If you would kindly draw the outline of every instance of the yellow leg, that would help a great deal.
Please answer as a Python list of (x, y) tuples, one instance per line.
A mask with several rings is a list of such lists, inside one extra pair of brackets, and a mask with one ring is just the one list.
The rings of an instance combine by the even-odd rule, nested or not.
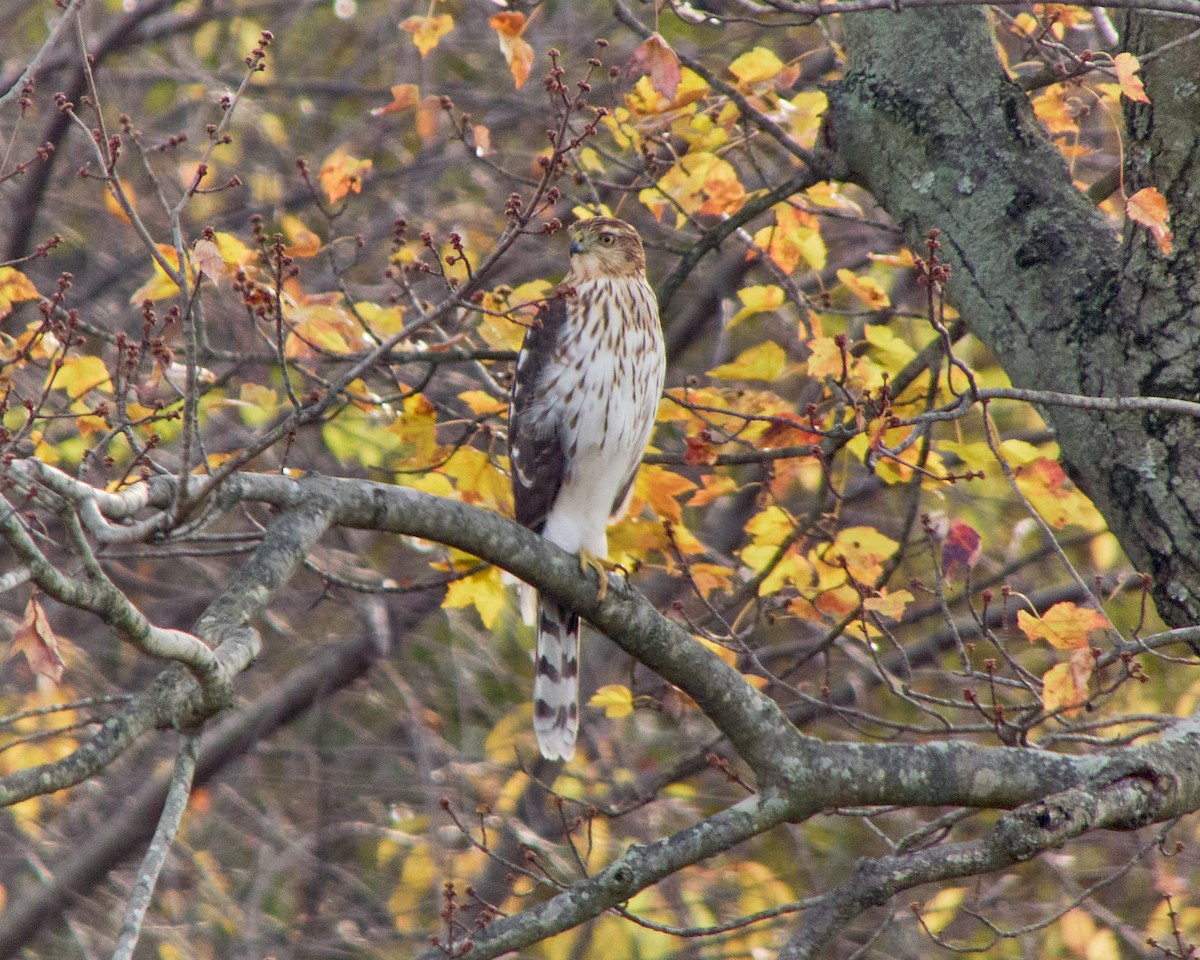
[(580, 550), (579, 555), (579, 561), (581, 572), (586, 573), (590, 568), (597, 574), (599, 581), (598, 599), (602, 600), (606, 597), (608, 585), (607, 580), (608, 573), (612, 568), (606, 559), (584, 550)]

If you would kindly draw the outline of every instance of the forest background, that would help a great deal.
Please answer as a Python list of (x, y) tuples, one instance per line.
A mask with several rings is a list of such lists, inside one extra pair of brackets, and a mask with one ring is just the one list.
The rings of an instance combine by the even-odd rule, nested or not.
[[(11, 0), (0, 67), (0, 635), (10, 650), (0, 675), (0, 957), (733, 957), (1191, 957), (1200, 933), (1198, 828), (1200, 579), (1198, 218), (1200, 4), (1157, 0), (1094, 7), (907, 0), (527, 3), (232, 0)], [(504, 433), (514, 351), (567, 264), (563, 224), (600, 213), (625, 217), (643, 232), (669, 350), (667, 388), (629, 516), (609, 532), (616, 574), (605, 598), (574, 560), (512, 523)], [(531, 644), (508, 573), (575, 607), (599, 629), (585, 636), (582, 747), (565, 767), (538, 760), (531, 733)]]

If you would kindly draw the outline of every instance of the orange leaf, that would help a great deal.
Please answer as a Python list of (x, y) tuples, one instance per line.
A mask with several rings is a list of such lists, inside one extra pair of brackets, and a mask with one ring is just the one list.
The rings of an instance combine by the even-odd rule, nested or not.
[(528, 78), (532, 65), (533, 51), (530, 45), (522, 39), (522, 34), (528, 25), (528, 21), (523, 13), (508, 11), (494, 14), (488, 22), (497, 33), (500, 48), (510, 68), (516, 88), (520, 88)]
[(423, 59), (432, 49), (436, 48), (441, 38), (452, 30), (454, 26), (454, 19), (449, 15), (443, 14), (434, 16), (418, 16), (410, 17), (400, 23), (400, 29), (413, 35), (413, 41)]
[(1067, 650), (1079, 650), (1088, 648), (1090, 635), (1093, 631), (1107, 629), (1110, 625), (1108, 618), (1101, 612), (1093, 608), (1081, 607), (1072, 602), (1061, 602), (1052, 606), (1040, 618), (1023, 610), (1018, 612), (1017, 625), (1032, 642), (1042, 638), (1058, 649)]
[(409, 83), (392, 86), (390, 90), (393, 100), (385, 106), (373, 109), (369, 112), (373, 116), (377, 116), (400, 112), (416, 106), (420, 101), (418, 85)]
[(328, 156), (323, 163), (318, 173), (318, 180), (328, 196), (331, 203), (335, 203), (352, 192), (361, 193), (363, 181), (373, 165), (370, 159), (363, 160), (349, 155), (344, 147), (340, 147)]
[(670, 520), (676, 524), (682, 524), (681, 508), (676, 499), (679, 495), (696, 489), (696, 484), (681, 475), (657, 466), (643, 466), (638, 474), (635, 485), (635, 495), (649, 505), (656, 515), (665, 520)]
[(1158, 243), (1162, 254), (1170, 254), (1172, 247), (1172, 235), (1167, 225), (1170, 215), (1166, 200), (1155, 187), (1145, 187), (1133, 194), (1126, 203), (1126, 213), (1132, 219), (1148, 228)]
[(1149, 99), (1145, 92), (1143, 83), (1136, 75), (1140, 68), (1140, 63), (1137, 57), (1127, 52), (1123, 52), (1114, 57), (1114, 65), (1122, 94), (1130, 100), (1149, 103)]
[(649, 75), (653, 87), (670, 101), (675, 99), (682, 77), (682, 70), (679, 58), (658, 32), (654, 34), (637, 47), (630, 61), (629, 68), (631, 74), (641, 73)]
[(9, 657), (10, 659), (18, 653), (23, 653), (33, 672), (57, 684), (61, 681), (65, 665), (59, 650), (59, 639), (51, 629), (42, 607), (35, 598), (31, 597), (26, 607), (22, 621), (13, 634)]

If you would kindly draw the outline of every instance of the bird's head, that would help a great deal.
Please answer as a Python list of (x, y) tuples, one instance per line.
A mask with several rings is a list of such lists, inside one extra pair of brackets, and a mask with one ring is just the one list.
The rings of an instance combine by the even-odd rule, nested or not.
[(634, 227), (618, 218), (595, 217), (575, 223), (569, 229), (570, 239), (571, 273), (574, 280), (644, 275), (645, 256), (641, 238)]

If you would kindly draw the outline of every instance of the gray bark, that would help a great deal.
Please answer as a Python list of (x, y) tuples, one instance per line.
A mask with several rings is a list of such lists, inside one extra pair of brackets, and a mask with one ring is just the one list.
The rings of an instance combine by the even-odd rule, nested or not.
[[(953, 268), (947, 294), (974, 332), (993, 350), (1016, 386), (1104, 397), (1146, 396), (1195, 398), (1200, 387), (1195, 360), (1200, 333), (1196, 196), (1200, 96), (1186, 44), (1148, 63), (1144, 71), (1151, 103), (1128, 109), (1126, 192), (1153, 184), (1169, 199), (1176, 251), (1164, 257), (1147, 230), (1131, 223), (1119, 241), (1109, 221), (1073, 186), (1066, 164), (1033, 115), (1027, 96), (1002, 71), (985, 17), (979, 10), (942, 10), (938, 15), (875, 13), (845, 19), (850, 70), (830, 92), (829, 131), (844, 176), (868, 188), (920, 253), (931, 228), (941, 231), (942, 253)], [(1154, 414), (1115, 414), (1060, 408), (1044, 409), (1074, 478), (1095, 502), (1136, 567), (1152, 576), (1159, 612), (1173, 626), (1200, 620), (1200, 439), (1197, 421)], [(1184, 33), (1193, 25), (1130, 13), (1125, 27), (1133, 52), (1148, 50)]]

